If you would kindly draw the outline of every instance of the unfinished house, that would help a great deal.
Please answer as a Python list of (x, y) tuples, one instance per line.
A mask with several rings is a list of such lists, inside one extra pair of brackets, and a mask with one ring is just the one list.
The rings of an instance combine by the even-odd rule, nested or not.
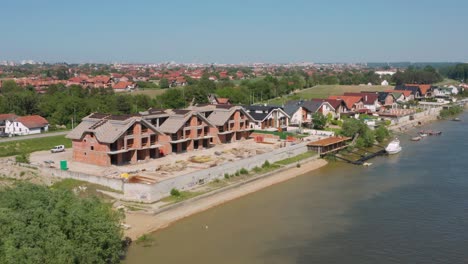
[(191, 108), (196, 111), (206, 118), (210, 123), (216, 127), (217, 135), (213, 140), (214, 144), (224, 143), (228, 143), (249, 138), (253, 130), (250, 126), (250, 122), (255, 122), (251, 115), (241, 106), (227, 105), (208, 105), (204, 106), (199, 106)]
[(72, 131), (66, 137), (72, 140), (73, 150), (73, 160), (81, 162), (104, 166), (115, 165), (133, 164), (143, 160), (154, 159), (164, 155), (169, 152), (166, 142), (168, 141), (167, 136), (162, 133), (148, 121), (144, 120), (141, 116), (123, 115), (114, 115), (98, 114), (94, 113), (84, 118), (80, 124)]
[(140, 113), (144, 115), (144, 119), (149, 122), (168, 137), (168, 142), (170, 145), (170, 152), (174, 153), (178, 153), (210, 147), (214, 142), (214, 138), (216, 137), (216, 128), (202, 115), (196, 111), (188, 110), (163, 110), (151, 109), (146, 112)]

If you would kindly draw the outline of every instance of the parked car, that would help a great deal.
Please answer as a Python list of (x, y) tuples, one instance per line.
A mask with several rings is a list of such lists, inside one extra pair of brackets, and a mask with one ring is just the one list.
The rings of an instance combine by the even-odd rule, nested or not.
[(6, 133), (0, 133), (0, 138), (7, 137), (10, 135)]
[(52, 154), (53, 153), (56, 153), (65, 151), (65, 146), (63, 145), (58, 145), (56, 146), (50, 150)]

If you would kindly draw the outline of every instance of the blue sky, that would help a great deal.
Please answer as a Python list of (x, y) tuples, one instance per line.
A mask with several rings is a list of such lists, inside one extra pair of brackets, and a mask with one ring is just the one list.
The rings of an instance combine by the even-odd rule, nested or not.
[(339, 0), (318, 1), (284, 0), (230, 0), (196, 0), (137, 1), (103, 0), (59, 1), (16, 0), (3, 2), (0, 6), (0, 60), (16, 60), (29, 59), (52, 62), (62, 61), (73, 62), (161, 62), (165, 61), (219, 63), (262, 62), (315, 62), (468, 61), (468, 36), (466, 28), (468, 9), (468, 1), (458, 0), (432, 1), (374, 0), (349, 1)]

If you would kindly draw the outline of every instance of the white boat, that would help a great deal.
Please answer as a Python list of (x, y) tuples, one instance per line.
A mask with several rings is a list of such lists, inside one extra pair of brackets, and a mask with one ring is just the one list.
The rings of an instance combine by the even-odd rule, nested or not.
[(397, 139), (392, 140), (389, 144), (385, 149), (386, 150), (388, 154), (395, 154), (399, 153), (402, 149), (400, 145), (400, 141)]

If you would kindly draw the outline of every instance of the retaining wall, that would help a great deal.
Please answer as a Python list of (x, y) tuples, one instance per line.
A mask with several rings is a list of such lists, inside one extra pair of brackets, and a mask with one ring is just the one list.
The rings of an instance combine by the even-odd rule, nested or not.
[(157, 184), (151, 185), (145, 184), (125, 183), (123, 187), (124, 195), (124, 199), (132, 201), (147, 202), (153, 202), (170, 195), (171, 189), (175, 188), (179, 190), (188, 190), (200, 184), (206, 183), (218, 179), (222, 179), (226, 173), (229, 174), (233, 174), (242, 168), (250, 170), (257, 166), (261, 166), (267, 160), (272, 163), (307, 152), (307, 144), (306, 142), (278, 149), (271, 152), (240, 160), (223, 164), (215, 167), (194, 172), (159, 182)]

